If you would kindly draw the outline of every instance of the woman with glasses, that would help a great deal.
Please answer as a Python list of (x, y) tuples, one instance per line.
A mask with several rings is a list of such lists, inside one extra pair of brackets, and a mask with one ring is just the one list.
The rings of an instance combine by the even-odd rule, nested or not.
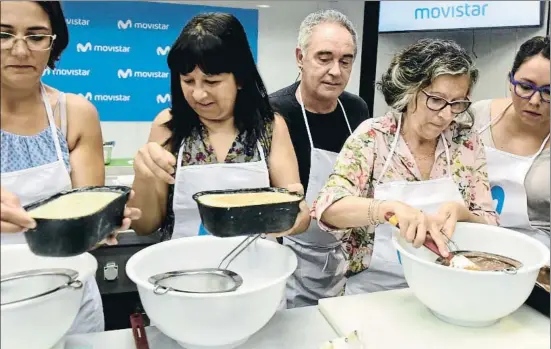
[[(97, 111), (92, 104), (82, 97), (72, 94), (66, 94), (41, 83), (41, 77), (46, 67), (53, 69), (62, 52), (68, 46), (68, 30), (59, 1), (34, 2), (27, 1), (2, 2), (0, 6), (0, 40), (1, 58), (0, 62), (1, 154), (1, 243), (25, 243), (23, 230), (34, 227), (35, 223), (22, 206), (70, 188), (104, 184), (103, 144)], [(104, 331), (104, 323), (102, 303), (96, 280), (92, 278), (87, 282), (80, 310), (69, 333), (82, 333)], [(121, 229), (128, 229), (131, 219), (139, 218), (139, 210), (128, 209)], [(114, 236), (108, 243), (116, 243)]]
[(515, 58), (511, 71), (508, 75), (511, 98), (487, 100), (476, 102), (471, 108), (475, 116), (476, 126), (486, 147), (489, 177), (493, 199), (496, 203), (496, 209), (500, 216), (500, 225), (522, 232), (539, 240), (549, 247), (550, 243), (550, 154), (549, 145), (550, 123), (550, 46), (549, 37), (536, 36), (522, 44)]
[(497, 224), (497, 215), (494, 210), (488, 182), (484, 149), (471, 124), (455, 123), (456, 117), (466, 112), (471, 103), (468, 97), (479, 74), (467, 52), (453, 41), (433, 39), (423, 39), (396, 54), (378, 86), (391, 110), (386, 115), (366, 121), (356, 129), (339, 154), (334, 170), (313, 206), (313, 211), (321, 228), (344, 240), (350, 260), (345, 294), (354, 294), (407, 287), (397, 251), (391, 244), (391, 226), (385, 223), (385, 214), (390, 212), (397, 216), (402, 236), (419, 248), (429, 233), (443, 254), (447, 255), (447, 240), (453, 233), (457, 221)]

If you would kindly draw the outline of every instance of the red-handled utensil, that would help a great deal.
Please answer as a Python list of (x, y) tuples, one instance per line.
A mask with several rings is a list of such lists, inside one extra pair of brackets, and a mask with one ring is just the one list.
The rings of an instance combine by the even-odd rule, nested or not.
[[(429, 239), (430, 233), (427, 233), (428, 237), (425, 240), (423, 244), (426, 248), (440, 257), (447, 260), (449, 263), (451, 260), (452, 257), (453, 259), (453, 254), (449, 253), (448, 257), (444, 257), (440, 252), (438, 247), (432, 238)], [(392, 212), (388, 212), (385, 214), (385, 218), (389, 223), (397, 228), (400, 228), (398, 221), (398, 219)]]
[(143, 319), (142, 314), (138, 313), (133, 313), (135, 314), (131, 314), (130, 319), (133, 334), (136, 347), (136, 349), (150, 349), (148, 342)]

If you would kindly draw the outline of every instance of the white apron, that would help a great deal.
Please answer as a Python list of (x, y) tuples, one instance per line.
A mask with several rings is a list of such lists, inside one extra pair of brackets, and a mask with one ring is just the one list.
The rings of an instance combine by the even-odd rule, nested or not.
[[(452, 176), (449, 150), (445, 138), (441, 134), (441, 140), (445, 148), (446, 159), (448, 166), (448, 176), (443, 178), (412, 182), (406, 181), (399, 181), (380, 183), (391, 162), (391, 158), (395, 151), (400, 138), (401, 120), (400, 118), (393, 144), (384, 166), (375, 185), (374, 198), (378, 200), (386, 200), (399, 201), (430, 214), (436, 214), (443, 203), (454, 201), (465, 203)], [(374, 292), (404, 288), (408, 286), (404, 276), (403, 269), (399, 259), (399, 255), (392, 243), (392, 227), (388, 222), (377, 226), (375, 230), (375, 238), (371, 260), (367, 269), (349, 278), (346, 284), (345, 295)]]
[[(345, 277), (346, 265), (345, 257), (341, 242), (335, 239), (333, 235), (322, 230), (316, 222), (311, 222), (308, 230), (301, 234), (283, 239), (285, 245), (289, 246), (295, 253), (298, 259), (298, 267), (287, 283), (287, 300), (288, 308), (317, 305), (319, 299), (338, 296), (343, 289), (346, 281)], [(299, 88), (300, 103), (311, 147), (310, 166), (308, 186), (305, 198), (310, 208), (332, 172), (337, 159), (338, 153), (325, 150), (314, 147), (313, 140), (309, 126), (305, 108), (302, 102), (302, 96)], [(337, 100), (342, 111), (350, 133), (352, 132), (345, 110), (340, 100)]]
[[(63, 159), (52, 109), (45, 88), (41, 86), (42, 99), (46, 109), (49, 124), (52, 134), (58, 159), (55, 162), (18, 171), (1, 174), (1, 184), (4, 188), (18, 197), (23, 206), (71, 188), (72, 184), (70, 176), (65, 166)], [(91, 278), (85, 285), (85, 291), (79, 312), (68, 334), (88, 333), (105, 331), (102, 302), (97, 283), (95, 278)], [(11, 244), (26, 243), (24, 233), (1, 233), (1, 244)], [(67, 116), (62, 114), (62, 119)]]
[(257, 143), (261, 158), (260, 161), (241, 163), (221, 163), (186, 166), (181, 167), (183, 156), (183, 145), (179, 149), (173, 200), (173, 209), (175, 221), (172, 239), (191, 236), (204, 235), (197, 204), (192, 197), (195, 193), (203, 191), (241, 189), (270, 187), (269, 173), (263, 149), (261, 145)]
[[(493, 198), (496, 205), (495, 209), (500, 216), (500, 225), (504, 227), (516, 230), (534, 238), (542, 242), (549, 248), (551, 244), (550, 236), (545, 232), (531, 226), (528, 214), (527, 196), (524, 184), (526, 176), (535, 160), (543, 151), (550, 136), (548, 135), (543, 142), (537, 153), (530, 157), (520, 156), (503, 151), (485, 145), (485, 149), (487, 161), (488, 175)], [(499, 121), (505, 113), (503, 113), (480, 129), (479, 134), (488, 129), (491, 135), (491, 126)]]

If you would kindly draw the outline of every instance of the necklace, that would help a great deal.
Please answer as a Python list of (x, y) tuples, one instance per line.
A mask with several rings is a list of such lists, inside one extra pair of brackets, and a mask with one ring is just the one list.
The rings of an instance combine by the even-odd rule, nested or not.
[(434, 159), (436, 149), (436, 145), (435, 144), (434, 149), (428, 152), (422, 152), (420, 153), (412, 148), (407, 140), (404, 136), (404, 132), (401, 129), (400, 133), (404, 141), (415, 159), (419, 161), (425, 161)]

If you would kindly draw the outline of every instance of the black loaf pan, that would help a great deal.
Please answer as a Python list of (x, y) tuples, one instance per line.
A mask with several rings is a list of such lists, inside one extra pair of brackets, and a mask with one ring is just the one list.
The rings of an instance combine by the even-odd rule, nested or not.
[[(285, 231), (292, 228), (300, 210), (300, 202), (304, 199), (303, 195), (279, 188), (255, 188), (253, 189), (227, 190), (205, 191), (194, 194), (193, 198), (197, 203), (200, 215), (203, 225), (208, 232), (217, 237), (226, 237), (250, 235), (262, 233), (276, 233)], [(235, 207), (230, 208), (209, 206), (202, 203), (199, 198), (206, 195), (221, 194), (252, 193), (260, 193), (262, 192), (277, 192), (289, 194), (295, 196), (296, 200), (288, 202), (247, 206)]]
[(549, 274), (550, 270), (548, 266), (542, 268), (538, 277), (538, 279), (530, 295), (525, 304), (531, 307), (549, 318), (551, 309), (550, 301), (551, 297), (549, 292), (544, 288), (543, 284), (549, 284)]
[(95, 186), (78, 188), (58, 193), (48, 198), (27, 205), (23, 208), (28, 211), (41, 206), (62, 196), (80, 192), (111, 192), (118, 193), (122, 195), (91, 215), (66, 219), (49, 219), (35, 218), (36, 228), (25, 231), (25, 237), (31, 251), (37, 255), (51, 257), (64, 257), (75, 256), (87, 252), (121, 226), (124, 215), (125, 206), (130, 196), (131, 188), (124, 186)]

